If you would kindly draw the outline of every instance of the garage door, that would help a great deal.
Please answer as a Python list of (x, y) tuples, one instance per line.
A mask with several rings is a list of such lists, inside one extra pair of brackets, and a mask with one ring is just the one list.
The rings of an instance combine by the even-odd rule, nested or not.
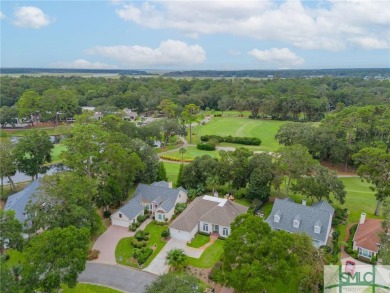
[(191, 241), (191, 236), (189, 232), (179, 230), (170, 228), (170, 236), (173, 238), (179, 239), (180, 240)]
[(129, 222), (127, 220), (117, 219), (112, 219), (112, 225), (114, 225), (128, 228), (129, 226)]

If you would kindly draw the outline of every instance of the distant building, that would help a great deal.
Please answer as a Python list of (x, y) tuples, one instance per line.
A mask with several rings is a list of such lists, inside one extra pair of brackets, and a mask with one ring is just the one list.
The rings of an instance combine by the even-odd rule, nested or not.
[(308, 235), (312, 238), (313, 244), (317, 248), (321, 246), (326, 245), (331, 229), (332, 220), (334, 212), (334, 208), (329, 203), (321, 201), (310, 206), (306, 206), (306, 199), (300, 204), (295, 203), (292, 199), (288, 198), (286, 199), (276, 199), (273, 206), (271, 213), (265, 221), (275, 230), (283, 230), (292, 233), (304, 233)]

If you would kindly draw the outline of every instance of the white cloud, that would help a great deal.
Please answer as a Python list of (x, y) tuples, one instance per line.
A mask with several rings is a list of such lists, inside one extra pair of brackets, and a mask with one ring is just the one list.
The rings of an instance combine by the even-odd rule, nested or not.
[(250, 37), (261, 40), (280, 41), (286, 42), (300, 48), (313, 49), (341, 50), (349, 46), (366, 46), (361, 42), (352, 41), (352, 38), (366, 38), (377, 39), (381, 44), (390, 42), (388, 31), (390, 20), (388, 13), (390, 9), (390, 1), (351, 0), (347, 1), (329, 0), (325, 2), (318, 2), (318, 7), (307, 7), (304, 2), (295, 0), (277, 1), (268, 0), (254, 1), (231, 0), (227, 1), (173, 1), (159, 0), (159, 1), (123, 3), (121, 7), (116, 10), (118, 16), (124, 20), (136, 23), (143, 26), (155, 29), (175, 29), (186, 35), (195, 37), (202, 34), (211, 34), (224, 33)]
[(390, 47), (388, 42), (385, 40), (372, 37), (368, 37), (370, 36), (366, 37), (361, 37), (351, 38), (350, 41), (355, 43), (364, 48), (365, 49), (385, 49)]
[(114, 46), (98, 46), (85, 51), (89, 54), (94, 54), (114, 59), (132, 67), (144, 68), (156, 66), (185, 66), (203, 63), (206, 58), (205, 52), (201, 46), (197, 45), (189, 45), (185, 42), (174, 40), (167, 40), (162, 42), (161, 42), (159, 47), (154, 49), (149, 47), (134, 45), (136, 46), (126, 46), (122, 45)]
[(70, 62), (57, 62), (52, 64), (53, 67), (61, 68), (80, 69), (113, 69), (118, 68), (118, 66), (97, 62), (90, 62), (86, 60), (82, 59), (77, 59), (77, 60)]
[(38, 29), (42, 27), (46, 26), (50, 24), (50, 21), (48, 17), (44, 14), (42, 10), (36, 7), (30, 6), (25, 6), (17, 8), (14, 14), (14, 24), (17, 26), (25, 28), (31, 28)]
[(6, 16), (3, 12), (0, 11), (0, 19), (4, 19)]
[(274, 48), (262, 51), (257, 49), (254, 49), (248, 52), (248, 54), (256, 58), (258, 61), (263, 62), (274, 64), (280, 67), (287, 68), (291, 66), (298, 66), (304, 64), (304, 59), (298, 56), (287, 48)]

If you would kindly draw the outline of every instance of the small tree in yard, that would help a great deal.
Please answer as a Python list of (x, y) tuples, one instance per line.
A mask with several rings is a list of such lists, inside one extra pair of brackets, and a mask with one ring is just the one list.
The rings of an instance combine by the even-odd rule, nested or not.
[(173, 271), (182, 271), (187, 265), (187, 257), (182, 249), (171, 249), (167, 254), (166, 259), (166, 263), (171, 267), (169, 268)]
[(204, 289), (199, 285), (199, 281), (196, 277), (184, 274), (169, 273), (159, 277), (156, 281), (146, 287), (146, 293), (176, 293), (174, 292), (181, 293), (202, 293)]

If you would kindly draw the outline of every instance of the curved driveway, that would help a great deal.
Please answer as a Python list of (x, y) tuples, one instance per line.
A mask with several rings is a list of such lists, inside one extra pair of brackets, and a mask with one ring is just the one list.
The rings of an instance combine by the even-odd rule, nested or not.
[(86, 268), (80, 275), (78, 279), (79, 282), (98, 284), (100, 285), (118, 289), (125, 292), (132, 293), (143, 293), (145, 290), (145, 286), (151, 283), (158, 277), (152, 274), (134, 269), (118, 265), (113, 265), (97, 263), (87, 262)]

